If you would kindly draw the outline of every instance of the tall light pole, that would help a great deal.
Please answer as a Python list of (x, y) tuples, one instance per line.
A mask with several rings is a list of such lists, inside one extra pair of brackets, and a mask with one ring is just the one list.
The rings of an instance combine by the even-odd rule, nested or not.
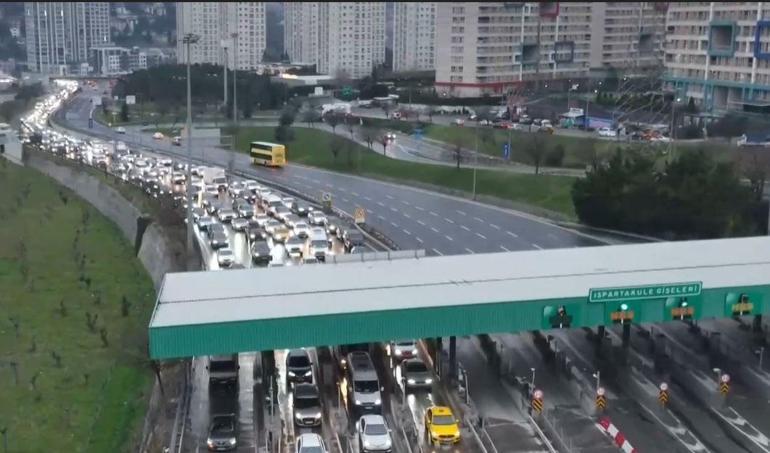
[(238, 33), (232, 33), (231, 36), (233, 39), (233, 49), (232, 53), (233, 59), (233, 120), (235, 125), (237, 125), (237, 91), (236, 86), (237, 72), (238, 58), (237, 60), (238, 52)]
[(675, 131), (674, 133), (675, 127), (675, 114), (676, 106), (682, 99), (677, 97), (673, 99), (672, 103), (671, 116), (670, 134), (669, 149), (669, 155), (673, 154), (672, 153), (674, 140)]
[(222, 43), (224, 55), (223, 74), (224, 79), (223, 88), (223, 103), (226, 110), (228, 101), (228, 74), (227, 76), (228, 70), (228, 47), (229, 43), (225, 40), (223, 40)]
[(192, 156), (192, 136), (191, 132), (192, 126), (191, 97), (191, 79), (190, 70), (191, 56), (190, 51), (191, 45), (198, 42), (200, 36), (193, 34), (186, 34), (182, 40), (186, 47), (187, 65), (187, 116), (186, 122), (187, 134), (187, 150), (188, 158), (186, 180), (187, 206), (187, 247), (188, 263), (190, 263), (190, 257), (193, 256), (193, 226), (192, 203), (192, 183), (191, 178)]

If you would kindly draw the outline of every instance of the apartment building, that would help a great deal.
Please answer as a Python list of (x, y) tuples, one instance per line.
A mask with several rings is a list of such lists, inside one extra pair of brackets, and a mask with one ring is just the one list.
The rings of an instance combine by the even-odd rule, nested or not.
[(291, 3), (287, 2), (283, 4), (285, 9), (284, 28), (284, 46), (292, 61), (308, 64), (316, 64), (318, 73), (356, 79), (370, 75), (374, 66), (384, 63), (386, 38), (385, 31), (385, 2), (313, 2)]
[(675, 91), (678, 97), (685, 99), (692, 98), (706, 110), (721, 111), (732, 109), (741, 109), (745, 106), (770, 106), (770, 3), (754, 2), (670, 2), (668, 8), (665, 56), (665, 87)]
[(665, 14), (657, 4), (646, 2), (612, 3), (608, 2), (498, 2), (465, 3), (438, 3), (436, 26), (436, 48), (444, 50), (436, 55), (436, 89), (441, 93), (457, 96), (499, 95), (524, 84), (539, 83), (547, 84), (549, 80), (570, 81), (587, 78), (594, 74), (600, 76), (607, 68), (644, 68), (661, 64)]
[(435, 47), (437, 2), (396, 2), (394, 6), (393, 35), (393, 71), (397, 72), (404, 71), (414, 71), (435, 70), (435, 63), (436, 47)]
[[(261, 62), (266, 44), (265, 4), (261, 2), (178, 2), (176, 7), (177, 19), (177, 49), (178, 61), (187, 62), (186, 46), (183, 42), (184, 35), (191, 33), (200, 36), (199, 41), (191, 47), (190, 62), (195, 63), (207, 63), (224, 65), (226, 60), (228, 67), (233, 68), (235, 64), (239, 70), (255, 70)], [(231, 38), (233, 34), (237, 35), (236, 39)]]
[(110, 44), (110, 15), (108, 2), (25, 2), (25, 18), (27, 57), (28, 67), (31, 72), (66, 74), (73, 72), (80, 72), (80, 67), (88, 64), (91, 47)]
[(317, 64), (319, 44), (319, 2), (284, 2), (284, 50), (288, 55), (291, 61), (312, 64)]

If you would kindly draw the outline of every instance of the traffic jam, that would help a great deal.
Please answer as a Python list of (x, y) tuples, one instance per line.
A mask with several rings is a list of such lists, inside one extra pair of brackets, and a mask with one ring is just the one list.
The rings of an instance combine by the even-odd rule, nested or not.
[[(334, 451), (387, 452), (433, 451), (474, 452), (483, 450), (473, 439), (467, 439), (461, 423), (438, 390), (438, 380), (431, 360), (420, 341), (410, 339), (379, 343), (273, 351), (275, 373), (267, 378), (265, 393), (278, 396), (263, 403), (254, 390), (261, 353), (193, 358), (194, 376), (187, 434), (195, 449), (206, 448), (211, 451), (253, 451), (267, 442), (254, 434), (258, 410), (280, 420), (267, 451), (295, 451), (299, 453), (324, 453)], [(196, 166), (190, 167), (192, 200), (191, 218), (207, 271), (268, 267), (284, 267), (329, 263), (331, 256), (364, 253), (369, 246), (357, 226), (327, 213), (310, 203), (248, 179), (235, 178), (216, 167)], [(75, 137), (49, 124), (49, 117), (78, 90), (78, 82), (56, 81), (57, 90), (21, 121), (20, 137), (24, 145), (50, 154), (59, 159), (96, 169), (142, 190), (147, 196), (163, 202), (162, 206), (175, 210), (182, 221), (187, 223), (187, 164), (148, 150), (130, 149), (125, 143)]]

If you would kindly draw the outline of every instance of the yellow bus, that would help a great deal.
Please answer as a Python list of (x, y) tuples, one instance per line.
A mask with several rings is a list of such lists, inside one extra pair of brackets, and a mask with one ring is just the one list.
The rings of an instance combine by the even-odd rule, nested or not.
[(260, 165), (278, 167), (283, 167), (286, 163), (286, 154), (284, 145), (266, 142), (260, 142), (252, 142), (250, 148), (250, 156), (254, 165)]

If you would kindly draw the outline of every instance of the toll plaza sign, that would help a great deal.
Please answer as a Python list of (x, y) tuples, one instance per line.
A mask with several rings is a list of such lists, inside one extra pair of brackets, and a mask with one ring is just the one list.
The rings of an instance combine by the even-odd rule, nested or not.
[(679, 283), (624, 287), (602, 288), (593, 288), (589, 290), (589, 303), (596, 303), (624, 301), (647, 299), (655, 299), (673, 297), (684, 297), (697, 296), (701, 294), (702, 286), (702, 282), (685, 282)]

